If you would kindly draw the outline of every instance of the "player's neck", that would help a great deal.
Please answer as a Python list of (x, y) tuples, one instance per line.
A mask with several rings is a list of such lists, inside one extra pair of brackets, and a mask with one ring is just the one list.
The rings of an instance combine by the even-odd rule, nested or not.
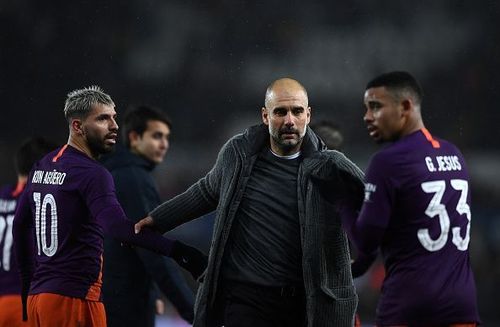
[(86, 143), (85, 141), (78, 139), (75, 138), (70, 136), (68, 140), (68, 144), (74, 148), (82, 152), (88, 156), (89, 157), (95, 160), (98, 158), (94, 157), (90, 149)]
[(403, 137), (411, 134), (415, 132), (420, 130), (425, 127), (422, 120), (417, 120), (413, 122), (408, 124), (404, 131), (401, 135)]

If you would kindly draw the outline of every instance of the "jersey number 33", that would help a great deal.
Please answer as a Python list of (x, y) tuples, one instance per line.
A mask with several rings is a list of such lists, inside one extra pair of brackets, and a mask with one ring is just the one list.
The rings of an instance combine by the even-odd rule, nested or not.
[(445, 180), (440, 180), (425, 182), (421, 184), (421, 188), (425, 193), (434, 194), (424, 213), (431, 219), (438, 216), (441, 230), (441, 232), (437, 239), (432, 239), (427, 228), (418, 229), (417, 235), (420, 242), (425, 249), (432, 252), (437, 251), (443, 248), (448, 240), (450, 228), (451, 227), (453, 244), (461, 251), (467, 251), (470, 238), (470, 231), (471, 213), (469, 205), (467, 204), (468, 184), (467, 180), (457, 179), (451, 179), (450, 185), (453, 190), (461, 193), (455, 210), (461, 215), (465, 215), (467, 219), (467, 224), (465, 237), (461, 236), (460, 226), (450, 227), (450, 221), (449, 214), (445, 205), (441, 202), (447, 186)]

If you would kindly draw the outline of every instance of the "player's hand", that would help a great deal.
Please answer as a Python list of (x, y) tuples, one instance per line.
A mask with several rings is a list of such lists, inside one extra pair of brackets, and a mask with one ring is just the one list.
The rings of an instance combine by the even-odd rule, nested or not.
[(206, 268), (208, 263), (208, 257), (204, 253), (197, 249), (193, 247), (187, 245), (179, 241), (174, 241), (171, 253), (171, 258), (175, 260), (179, 265), (189, 271), (195, 280), (196, 280), (202, 275)]
[(311, 175), (311, 181), (318, 189), (322, 197), (329, 202), (336, 205), (348, 205), (358, 209), (361, 207), (364, 196), (364, 185), (354, 177), (347, 173), (346, 172), (338, 171), (333, 177), (323, 178)]
[(135, 224), (134, 228), (135, 234), (137, 234), (145, 227), (152, 227), (154, 224), (153, 218), (151, 216), (147, 216)]
[(158, 315), (163, 315), (165, 312), (165, 303), (164, 301), (160, 299), (156, 299), (155, 302), (155, 307), (157, 316)]

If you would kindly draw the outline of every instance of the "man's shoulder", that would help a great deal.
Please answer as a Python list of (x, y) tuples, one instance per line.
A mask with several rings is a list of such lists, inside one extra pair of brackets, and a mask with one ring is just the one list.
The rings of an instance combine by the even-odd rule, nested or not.
[(339, 160), (347, 160), (347, 156), (343, 153), (339, 151), (335, 150), (323, 150), (321, 151), (317, 151), (315, 155), (316, 156), (319, 158), (323, 159), (327, 158)]
[(141, 169), (152, 170), (155, 165), (139, 155), (134, 153), (128, 148), (120, 144), (115, 150), (115, 151), (102, 157), (100, 161), (108, 170), (113, 171), (118, 170), (137, 169)]
[(12, 192), (14, 189), (15, 188), (14, 185), (6, 184), (8, 185), (1, 185), (0, 188), (0, 199), (12, 198)]
[(462, 155), (462, 154), (460, 150), (457, 145), (456, 145), (450, 141), (444, 139), (438, 138), (436, 138), (440, 144), (444, 151), (453, 152)]
[(249, 147), (249, 143), (247, 138), (244, 133), (240, 133), (233, 136), (228, 139), (223, 145), (220, 150), (221, 155), (222, 154), (235, 153), (236, 151), (241, 152), (247, 152)]
[(345, 154), (339, 151), (335, 150), (322, 150), (324, 151), (319, 151), (312, 157), (314, 158), (321, 161), (325, 160), (332, 164), (334, 164), (341, 167), (355, 165)]
[(82, 182), (86, 181), (105, 180), (111, 178), (111, 174), (103, 165), (96, 161), (92, 160), (85, 160), (81, 158), (77, 158), (76, 160), (64, 163), (63, 165), (56, 167), (56, 169), (59, 168), (61, 173), (65, 173), (69, 179), (76, 179)]

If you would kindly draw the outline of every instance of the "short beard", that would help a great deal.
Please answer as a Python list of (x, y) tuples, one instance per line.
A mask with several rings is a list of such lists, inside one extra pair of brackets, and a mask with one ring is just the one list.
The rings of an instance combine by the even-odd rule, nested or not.
[(101, 139), (92, 135), (87, 132), (86, 134), (86, 138), (89, 149), (91, 153), (94, 158), (97, 158), (102, 154), (108, 153), (112, 151), (114, 147), (113, 146), (107, 147), (104, 142), (105, 141)]
[(285, 153), (289, 152), (292, 150), (300, 143), (301, 139), (299, 139), (296, 143), (295, 140), (284, 140), (279, 137), (281, 136), (272, 135), (273, 140), (274, 140), (276, 145)]

